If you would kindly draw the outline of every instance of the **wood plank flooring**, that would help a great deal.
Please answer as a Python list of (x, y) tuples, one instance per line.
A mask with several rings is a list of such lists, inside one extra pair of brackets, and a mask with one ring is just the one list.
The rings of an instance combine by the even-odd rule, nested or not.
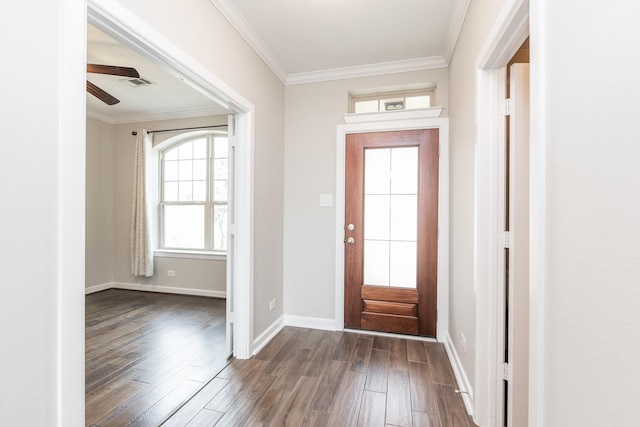
[(476, 426), (466, 412), (461, 396), (454, 392), (457, 386), (443, 346), (439, 344), (392, 337), (377, 337), (349, 332), (331, 332), (300, 328), (286, 327), (256, 356), (248, 360), (234, 360), (198, 393), (162, 425), (166, 427), (247, 426), (321, 426), (331, 427), (346, 426), (471, 427)]
[(85, 355), (86, 362), (85, 385), (85, 399), (86, 425), (95, 427), (118, 426), (158, 426), (207, 384), (209, 391), (217, 382), (206, 384), (228, 364), (225, 340), (225, 301), (220, 299), (111, 289), (86, 296)]

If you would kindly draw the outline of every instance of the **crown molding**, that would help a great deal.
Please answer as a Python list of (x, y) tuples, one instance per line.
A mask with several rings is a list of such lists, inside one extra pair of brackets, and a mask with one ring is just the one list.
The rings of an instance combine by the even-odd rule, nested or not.
[(186, 110), (155, 113), (119, 116), (115, 117), (87, 109), (86, 116), (114, 125), (145, 122), (170, 120), (177, 119), (184, 119), (200, 117), (228, 115), (229, 111), (222, 107), (213, 107), (215, 108), (194, 109)]
[(255, 31), (249, 24), (233, 4), (228, 0), (209, 0), (236, 30), (259, 56), (263, 61), (272, 71), (282, 83), (286, 83), (287, 79), (287, 73), (285, 69), (268, 47), (261, 37)]
[(300, 73), (289, 74), (281, 63), (267, 46), (263, 39), (259, 36), (230, 0), (209, 0), (220, 12), (279, 79), (286, 85), (294, 85), (386, 74), (442, 68), (447, 67), (451, 58), (465, 19), (471, 0), (464, 0), (453, 12), (452, 24), (448, 33), (444, 56), (426, 57), (407, 60), (364, 65)]
[(452, 56), (464, 23), (470, 4), (471, 0), (466, 0), (457, 4), (459, 5), (453, 12), (451, 23), (447, 37), (444, 55), (447, 65), (450, 61)]
[(116, 123), (113, 118), (113, 117), (106, 115), (100, 113), (92, 110), (87, 109), (86, 112), (86, 117), (92, 118), (112, 125), (115, 125)]
[(290, 74), (286, 80), (286, 85), (293, 85), (362, 77), (395, 73), (426, 70), (431, 69), (444, 68), (448, 66), (448, 62), (442, 57), (438, 56), (406, 60), (389, 62), (359, 66), (340, 68), (304, 73)]

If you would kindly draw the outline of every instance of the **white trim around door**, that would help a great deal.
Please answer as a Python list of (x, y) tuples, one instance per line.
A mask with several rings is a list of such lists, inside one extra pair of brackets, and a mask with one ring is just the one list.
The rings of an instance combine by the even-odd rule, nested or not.
[(449, 272), (449, 131), (448, 118), (404, 118), (401, 113), (396, 113), (394, 120), (383, 120), (372, 122), (349, 123), (337, 126), (336, 173), (336, 235), (335, 239), (336, 247), (335, 270), (335, 330), (344, 330), (344, 242), (345, 192), (345, 156), (346, 134), (357, 133), (437, 128), (440, 132), (439, 138), (440, 146), (439, 166), (438, 227), (439, 232), (438, 245), (438, 266), (437, 309), (438, 313), (437, 324), (437, 341), (446, 342), (448, 331)]
[(232, 335), (234, 356), (243, 359), (251, 357), (253, 349), (253, 307), (252, 300), (253, 278), (253, 157), (254, 135), (254, 106), (237, 92), (207, 69), (161, 35), (118, 2), (113, 0), (87, 0), (87, 18), (89, 22), (152, 60), (162, 63), (178, 78), (195, 87), (208, 96), (215, 102), (233, 112), (235, 116), (235, 153), (233, 201), (233, 218), (229, 219), (232, 244), (230, 251), (232, 265), (228, 275), (227, 301), (231, 306)]
[(509, 0), (496, 19), (496, 25), (487, 38), (477, 60), (477, 141), (475, 155), (475, 245), (476, 331), (476, 361), (474, 419), (479, 425), (494, 426), (499, 418), (495, 412), (500, 411), (497, 362), (500, 349), (498, 332), (505, 320), (499, 316), (498, 302), (501, 297), (499, 289), (502, 285), (500, 257), (498, 253), (500, 245), (500, 223), (504, 220), (501, 207), (504, 203), (504, 173), (498, 172), (503, 170), (504, 131), (501, 103), (505, 96), (506, 75), (505, 66), (529, 34), (530, 38), (531, 54), (530, 194), (529, 293), (530, 297), (529, 340), (529, 426), (542, 426), (542, 356), (543, 352), (544, 248), (545, 225), (544, 220), (544, 172), (543, 115), (540, 109), (542, 104), (539, 56), (541, 41), (537, 39), (541, 24), (535, 19), (541, 19), (536, 8), (531, 8), (535, 13), (530, 21), (530, 2), (526, 0)]

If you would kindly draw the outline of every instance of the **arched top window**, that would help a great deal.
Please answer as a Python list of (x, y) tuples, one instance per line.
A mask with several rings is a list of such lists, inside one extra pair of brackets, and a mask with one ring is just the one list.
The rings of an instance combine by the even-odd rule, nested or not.
[(220, 252), (227, 252), (227, 225), (229, 161), (228, 154), (228, 139), (226, 133), (217, 131), (187, 135), (183, 138), (173, 139), (171, 143), (161, 148), (159, 152), (159, 245), (160, 249), (169, 249)]

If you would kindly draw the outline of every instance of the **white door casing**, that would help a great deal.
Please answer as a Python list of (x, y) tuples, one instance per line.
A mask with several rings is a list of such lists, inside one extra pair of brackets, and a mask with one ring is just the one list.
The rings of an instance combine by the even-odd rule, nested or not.
[[(496, 20), (496, 25), (487, 38), (477, 59), (477, 141), (475, 151), (475, 254), (476, 324), (476, 361), (474, 387), (477, 392), (473, 402), (473, 417), (478, 425), (495, 426), (498, 421), (499, 376), (498, 367), (503, 362), (498, 350), (499, 332), (502, 328), (503, 316), (498, 306), (504, 268), (501, 263), (502, 237), (504, 218), (504, 173), (500, 176), (504, 161), (505, 130), (503, 112), (503, 103), (506, 96), (506, 65), (529, 35), (529, 2), (525, 0), (508, 1)], [(534, 401), (537, 395), (530, 395), (530, 409), (539, 410), (539, 402)], [(532, 367), (535, 373), (538, 365)], [(536, 44), (532, 37), (532, 45)]]
[(345, 199), (345, 154), (346, 134), (353, 133), (438, 128), (440, 133), (439, 183), (438, 188), (439, 199), (438, 204), (438, 262), (437, 275), (438, 279), (437, 302), (438, 311), (437, 332), (437, 339), (442, 342), (446, 341), (448, 334), (449, 234), (449, 175), (448, 118), (415, 118), (415, 111), (405, 115), (399, 112), (388, 115), (394, 120), (355, 122), (337, 126), (336, 171), (336, 241), (335, 276), (335, 309), (334, 326), (336, 330), (344, 330), (344, 241)]

